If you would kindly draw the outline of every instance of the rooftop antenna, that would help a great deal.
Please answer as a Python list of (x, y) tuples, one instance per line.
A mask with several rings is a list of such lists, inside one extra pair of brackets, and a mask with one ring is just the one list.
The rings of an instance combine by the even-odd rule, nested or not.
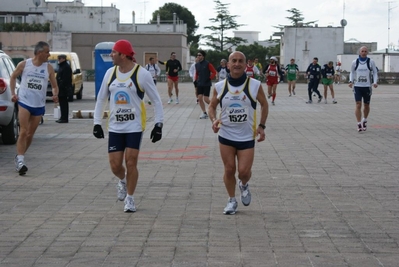
[(343, 0), (343, 19), (345, 19), (345, 0)]
[(347, 25), (347, 21), (345, 19), (345, 0), (343, 2), (343, 18), (340, 22), (341, 26), (344, 27)]
[(148, 3), (148, 1), (144, 1), (146, 0), (143, 1), (139, 3), (143, 3), (144, 9), (143, 7), (144, 11), (144, 16), (143, 14), (144, 18), (144, 20), (143, 18), (145, 24), (146, 22), (145, 16), (146, 10), (146, 3)]
[(387, 47), (389, 51), (390, 41), (390, 16), (391, 10), (397, 7), (398, 6), (392, 7), (391, 8), (391, 4), (397, 1), (388, 1), (388, 42)]

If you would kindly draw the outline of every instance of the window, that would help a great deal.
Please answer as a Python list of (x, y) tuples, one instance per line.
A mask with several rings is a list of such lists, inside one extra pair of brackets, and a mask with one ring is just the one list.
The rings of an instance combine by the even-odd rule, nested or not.
[(23, 16), (14, 16), (13, 18), (13, 22), (16, 23), (23, 23), (24, 21)]
[(3, 78), (9, 79), (10, 77), (10, 75), (4, 61), (3, 62), (3, 58), (0, 58), (0, 77)]
[(0, 25), (3, 24), (4, 24), (8, 21), (7, 20), (6, 16), (0, 16)]
[(5, 63), (7, 66), (9, 73), (12, 74), (15, 68), (13, 62), (12, 63), (11, 59), (7, 58), (4, 58), (5, 62)]

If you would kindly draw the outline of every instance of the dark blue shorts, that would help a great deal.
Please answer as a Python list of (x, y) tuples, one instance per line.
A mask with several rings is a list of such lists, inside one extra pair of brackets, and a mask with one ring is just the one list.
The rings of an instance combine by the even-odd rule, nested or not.
[(18, 102), (19, 106), (20, 106), (29, 111), (32, 116), (43, 116), (45, 113), (45, 107), (43, 107), (37, 108), (28, 106), (20, 102)]
[(255, 140), (241, 142), (237, 141), (232, 141), (224, 138), (220, 136), (218, 138), (220, 143), (224, 145), (233, 147), (238, 150), (242, 150), (254, 148), (255, 144)]
[(356, 102), (361, 102), (363, 97), (363, 101), (365, 104), (369, 104), (371, 99), (372, 92), (372, 88), (370, 87), (357, 87), (355, 86), (353, 90), (354, 96)]
[(120, 151), (125, 151), (126, 148), (130, 148), (140, 150), (140, 147), (142, 139), (142, 132), (128, 133), (119, 133), (109, 132), (108, 149), (108, 153)]

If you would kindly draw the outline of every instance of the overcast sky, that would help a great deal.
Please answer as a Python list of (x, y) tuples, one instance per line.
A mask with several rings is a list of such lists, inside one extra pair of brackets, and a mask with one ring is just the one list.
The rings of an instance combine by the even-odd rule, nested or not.
[[(246, 25), (237, 29), (244, 31), (260, 31), (259, 40), (269, 39), (276, 30), (273, 26), (281, 25), (289, 25), (290, 21), (285, 18), (291, 15), (286, 10), (293, 8), (300, 10), (305, 18), (304, 22), (318, 20), (317, 24), (321, 27), (331, 25), (335, 27), (340, 26), (340, 22), (343, 18), (347, 20), (344, 39), (346, 41), (352, 38), (365, 42), (378, 42), (378, 49), (386, 48), (389, 42), (399, 48), (399, 0), (335, 0), (329, 1), (299, 0), (221, 0), (222, 3), (232, 3), (227, 7), (231, 15), (238, 15), (237, 23)], [(120, 11), (121, 22), (129, 24), (132, 20), (132, 10), (136, 15), (136, 23), (144, 23), (150, 20), (153, 12), (165, 4), (173, 1), (149, 0), (83, 0), (86, 6), (109, 6), (114, 3)], [(185, 7), (194, 15), (199, 27), (196, 34), (209, 34), (203, 27), (213, 25), (208, 19), (216, 15), (214, 0), (201, 0), (197, 1), (183, 0), (175, 0), (173, 2)], [(390, 29), (388, 32), (388, 2), (390, 2)], [(228, 36), (234, 36), (231, 31)]]

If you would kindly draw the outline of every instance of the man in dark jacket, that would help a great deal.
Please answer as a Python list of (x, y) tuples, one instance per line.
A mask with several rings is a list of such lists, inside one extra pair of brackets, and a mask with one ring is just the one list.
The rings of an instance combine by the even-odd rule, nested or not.
[(217, 72), (213, 65), (206, 60), (205, 59), (206, 54), (204, 50), (199, 50), (197, 54), (198, 61), (195, 66), (195, 80), (197, 83), (197, 87), (198, 99), (199, 103), (202, 113), (199, 119), (204, 119), (208, 118), (206, 111), (205, 102), (209, 105), (210, 101), (209, 97), (212, 84), (212, 80), (216, 77)]
[(69, 110), (68, 97), (69, 93), (72, 89), (72, 70), (69, 64), (66, 60), (66, 55), (62, 54), (58, 56), (58, 65), (59, 65), (56, 78), (59, 89), (59, 102), (61, 111), (61, 115), (60, 119), (55, 122), (59, 123), (68, 123)]
[(321, 76), (321, 67), (318, 63), (318, 58), (314, 57), (312, 62), (307, 69), (306, 72), (308, 76), (308, 92), (309, 100), (305, 103), (310, 104), (312, 103), (312, 94), (314, 93), (318, 95), (318, 103), (320, 103), (322, 99), (323, 98), (318, 90), (318, 86), (320, 82)]

